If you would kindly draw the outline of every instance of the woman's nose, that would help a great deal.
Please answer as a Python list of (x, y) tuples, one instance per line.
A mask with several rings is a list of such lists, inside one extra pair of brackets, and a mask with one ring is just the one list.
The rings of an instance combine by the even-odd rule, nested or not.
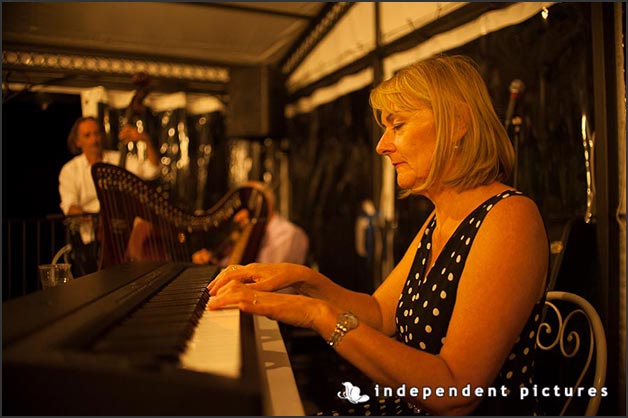
[(376, 152), (379, 154), (384, 155), (393, 151), (394, 147), (392, 142), (389, 138), (389, 134), (388, 131), (385, 131), (380, 138), (376, 147)]

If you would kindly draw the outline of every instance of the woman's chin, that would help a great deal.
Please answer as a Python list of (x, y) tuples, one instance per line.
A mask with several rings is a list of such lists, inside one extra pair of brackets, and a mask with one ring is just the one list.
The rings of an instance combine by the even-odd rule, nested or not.
[(397, 176), (397, 184), (401, 189), (410, 190), (414, 189), (425, 183), (425, 178), (421, 178), (417, 179), (416, 177), (408, 178)]

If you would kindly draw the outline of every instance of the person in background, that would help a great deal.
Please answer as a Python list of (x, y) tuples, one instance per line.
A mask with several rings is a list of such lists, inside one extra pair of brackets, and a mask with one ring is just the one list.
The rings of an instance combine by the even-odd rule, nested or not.
[[(103, 150), (103, 134), (99, 122), (93, 117), (80, 117), (74, 124), (69, 133), (67, 144), (71, 153), (77, 155), (63, 166), (59, 175), (59, 192), (61, 200), (60, 207), (65, 215), (71, 215), (85, 213), (98, 213), (100, 208), (91, 174), (91, 167), (94, 163), (103, 162), (117, 165), (120, 160), (120, 151)], [(140, 159), (137, 155), (131, 154), (127, 156), (125, 168), (145, 180), (151, 180), (159, 176), (160, 172), (159, 156), (152, 143), (145, 133), (140, 133), (134, 126), (126, 125), (120, 130), (119, 140), (125, 143), (132, 142), (136, 143), (139, 148), (146, 148), (146, 159)]]
[[(535, 203), (505, 183), (514, 165), (514, 151), (505, 130), (495, 112), (485, 84), (474, 62), (463, 56), (436, 56), (404, 68), (370, 92), (370, 103), (383, 132), (375, 151), (389, 158), (397, 173), (396, 182), (408, 194), (420, 194), (430, 199), (436, 207), (411, 242), (404, 256), (372, 296), (343, 288), (329, 278), (305, 266), (290, 263), (237, 265), (228, 266), (210, 283), (208, 309), (220, 309), (235, 305), (242, 311), (264, 315), (281, 322), (314, 330), (340, 355), (367, 376), (372, 386), (360, 387), (343, 375), (343, 387), (329, 387), (329, 404), (322, 408), (329, 415), (408, 415), (428, 413), (438, 415), (531, 415), (540, 413), (536, 397), (530, 396), (520, 399), (520, 387), (533, 387), (536, 332), (545, 299), (549, 252), (545, 227)], [(292, 286), (299, 295), (281, 294), (274, 290)], [(382, 394), (383, 387), (392, 389), (388, 396)], [(434, 395), (424, 396), (426, 387)], [(396, 395), (403, 386), (405, 394)]]
[[(70, 222), (69, 227), (80, 232), (80, 240), (73, 240), (73, 247), (86, 246), (82, 248), (73, 248), (74, 253), (81, 253), (82, 262), (88, 266), (80, 273), (88, 273), (96, 270), (97, 246), (95, 236), (94, 215), (100, 211), (100, 206), (91, 173), (91, 168), (94, 163), (103, 162), (118, 165), (120, 158), (120, 151), (103, 150), (103, 133), (100, 125), (94, 117), (81, 117), (75, 121), (68, 136), (67, 144), (71, 154), (78, 154), (64, 165), (60, 171), (58, 179), (59, 183), (60, 205), (61, 209)], [(126, 125), (120, 130), (119, 140), (125, 143), (134, 142), (141, 149), (145, 149), (146, 158), (141, 158), (134, 154), (129, 154), (126, 159), (125, 168), (131, 172), (146, 180), (156, 179), (160, 174), (159, 156), (146, 133), (140, 133), (134, 126)]]
[[(255, 187), (264, 193), (268, 206), (268, 218), (265, 231), (255, 260), (260, 263), (274, 263), (283, 262), (299, 264), (305, 264), (309, 247), (309, 238), (303, 229), (290, 221), (276, 211), (276, 200), (272, 191), (264, 184), (260, 182), (247, 182), (247, 186)], [(215, 263), (224, 267), (228, 261), (228, 253), (217, 256), (207, 249), (202, 249), (192, 254), (192, 263), (199, 264)], [(248, 214), (245, 209), (234, 216), (235, 221), (245, 225), (248, 220)]]

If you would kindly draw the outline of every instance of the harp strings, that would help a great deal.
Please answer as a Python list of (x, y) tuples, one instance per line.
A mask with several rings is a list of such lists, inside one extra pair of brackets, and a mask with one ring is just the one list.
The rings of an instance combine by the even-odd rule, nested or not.
[(154, 188), (131, 173), (119, 167), (99, 162), (93, 166), (93, 173), (99, 199), (101, 203), (101, 218), (103, 223), (102, 254), (101, 268), (129, 261), (150, 260), (175, 261), (191, 261), (191, 254), (195, 249), (190, 247), (190, 237), (195, 234), (215, 234), (212, 250), (218, 250), (223, 243), (215, 241), (218, 235), (236, 225), (235, 214), (244, 208), (249, 214), (249, 219), (240, 233), (232, 259), (239, 262), (252, 250), (250, 239), (259, 228), (255, 228), (264, 213), (267, 203), (262, 192), (252, 187), (242, 187), (232, 191), (226, 195), (203, 215), (189, 214), (172, 204)]

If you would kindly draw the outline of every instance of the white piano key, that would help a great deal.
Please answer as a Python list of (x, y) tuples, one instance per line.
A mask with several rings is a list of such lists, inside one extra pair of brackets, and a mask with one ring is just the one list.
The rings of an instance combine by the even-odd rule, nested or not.
[(192, 337), (189, 341), (185, 351), (179, 360), (182, 368), (234, 378), (239, 378), (241, 374), (241, 368), (240, 311), (236, 308), (211, 311), (206, 310), (201, 317)]

